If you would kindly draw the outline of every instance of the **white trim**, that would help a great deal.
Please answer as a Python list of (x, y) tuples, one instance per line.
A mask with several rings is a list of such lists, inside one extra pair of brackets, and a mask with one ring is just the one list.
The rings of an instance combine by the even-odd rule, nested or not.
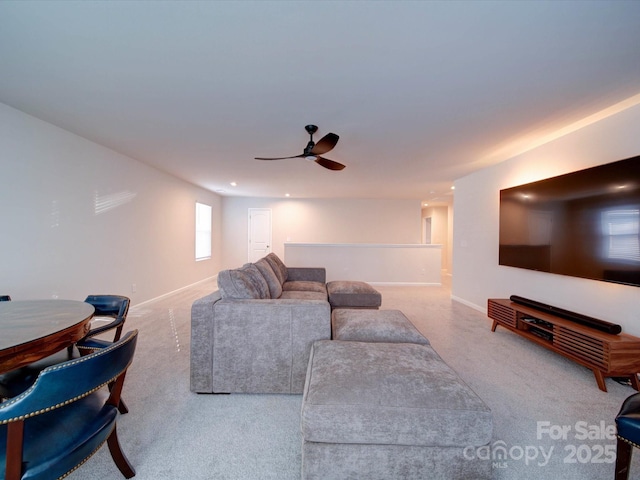
[(138, 308), (150, 303), (154, 302), (179, 292), (200, 284), (208, 281), (217, 280), (218, 275), (216, 275), (209, 277), (191, 284), (153, 298), (140, 303), (138, 303), (130, 308), (130, 312), (134, 312)]
[(389, 248), (442, 248), (442, 244), (385, 244), (363, 243), (312, 243), (295, 243), (285, 242), (285, 247), (307, 247), (311, 246), (316, 247), (346, 247), (369, 248), (378, 248), (382, 247)]
[(418, 286), (439, 287), (443, 285), (440, 283), (433, 283), (411, 282), (381, 282), (365, 281), (371, 285), (382, 286)]
[(487, 308), (485, 307), (481, 307), (473, 303), (467, 301), (461, 298), (454, 295), (450, 295), (452, 300), (467, 306), (485, 314), (486, 316), (487, 312)]

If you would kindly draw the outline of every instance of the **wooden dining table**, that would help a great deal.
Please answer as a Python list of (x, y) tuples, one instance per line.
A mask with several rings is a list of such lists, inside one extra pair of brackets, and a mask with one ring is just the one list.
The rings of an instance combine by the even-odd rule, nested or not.
[(94, 306), (88, 303), (80, 301), (55, 299), (57, 300), (29, 300), (0, 302), (0, 374), (29, 364), (73, 345), (87, 334), (90, 327), (89, 323), (95, 312)]

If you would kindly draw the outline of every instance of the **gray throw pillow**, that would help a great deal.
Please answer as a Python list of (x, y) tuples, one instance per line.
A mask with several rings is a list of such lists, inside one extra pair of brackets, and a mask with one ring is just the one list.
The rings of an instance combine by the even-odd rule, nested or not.
[(270, 298), (275, 299), (279, 298), (281, 295), (283, 290), (280, 281), (267, 260), (263, 258), (254, 263), (255, 265), (265, 279), (269, 289)]
[(288, 273), (287, 268), (277, 255), (273, 253), (269, 253), (264, 259), (269, 263), (281, 284), (282, 285), (286, 281), (288, 277)]
[(218, 274), (218, 286), (221, 292), (222, 298), (243, 299), (263, 299), (270, 298), (268, 286), (265, 279), (255, 265), (251, 264), (245, 264), (242, 268), (222, 271)]

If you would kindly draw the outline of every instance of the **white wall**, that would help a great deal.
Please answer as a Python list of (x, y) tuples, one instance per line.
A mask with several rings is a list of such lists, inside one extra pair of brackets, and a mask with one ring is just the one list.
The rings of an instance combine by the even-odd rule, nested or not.
[(484, 169), (455, 182), (454, 211), (453, 271), (452, 292), (453, 298), (485, 311), (487, 298), (508, 298), (512, 293), (605, 320), (621, 324), (627, 333), (640, 335), (640, 288), (507, 267), (498, 265), (499, 207), (499, 190), (506, 188), (627, 158), (640, 154), (640, 106), (636, 105), (625, 110), (493, 167)]
[[(88, 293), (109, 293), (127, 295), (136, 304), (215, 275), (220, 268), (221, 236), (221, 201), (219, 196), (182, 181), (139, 162), (0, 103), (0, 292), (15, 299), (52, 298), (84, 299)], [(196, 200), (213, 206), (213, 225), (214, 235), (212, 260), (194, 261), (194, 207)], [(136, 284), (136, 292), (132, 293), (132, 284)]]
[(272, 212), (272, 251), (284, 259), (284, 242), (309, 243), (377, 243), (410, 244), (421, 243), (421, 206), (419, 200), (359, 199), (276, 199), (233, 197), (224, 197), (223, 203), (223, 268), (235, 268), (247, 262), (248, 256), (248, 208), (270, 208)]
[(326, 269), (326, 278), (327, 282), (339, 280), (363, 281), (373, 284), (398, 285), (441, 285), (442, 245), (410, 244), (361, 244), (335, 244), (285, 243), (284, 262), (288, 265), (300, 267), (314, 267), (321, 266)]

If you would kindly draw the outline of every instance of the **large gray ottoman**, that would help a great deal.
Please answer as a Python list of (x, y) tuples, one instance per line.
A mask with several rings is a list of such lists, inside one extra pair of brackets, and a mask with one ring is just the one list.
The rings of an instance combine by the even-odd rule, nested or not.
[(325, 340), (313, 343), (303, 395), (301, 416), (302, 444), (302, 480), (361, 479), (372, 480), (475, 479), (491, 479), (491, 459), (480, 459), (476, 453), (478, 447), (489, 445), (492, 435), (492, 414), (482, 401), (437, 354), (430, 346), (404, 343), (371, 343)]
[(330, 305), (332, 309), (337, 308), (355, 308), (376, 309), (381, 306), (381, 294), (368, 283), (360, 281), (331, 281), (327, 283), (327, 292)]
[(400, 310), (335, 309), (332, 313), (332, 339), (337, 340), (368, 342), (411, 343), (429, 345), (429, 341), (423, 336)]

